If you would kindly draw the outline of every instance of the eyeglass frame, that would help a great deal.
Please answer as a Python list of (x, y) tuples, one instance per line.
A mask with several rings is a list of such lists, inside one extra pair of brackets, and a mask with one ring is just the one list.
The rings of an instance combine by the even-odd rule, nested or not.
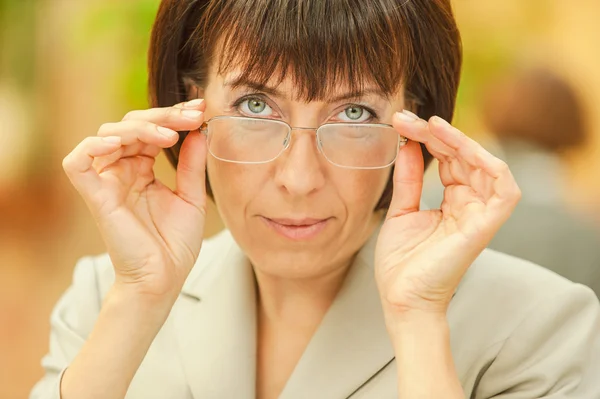
[(322, 147), (322, 143), (319, 136), (319, 131), (322, 127), (339, 125), (343, 126), (356, 125), (371, 127), (383, 127), (395, 129), (392, 125), (380, 123), (368, 123), (336, 122), (322, 124), (315, 128), (305, 127), (294, 127), (282, 120), (241, 116), (225, 115), (219, 115), (213, 117), (206, 121), (200, 126), (199, 131), (208, 138), (208, 124), (214, 120), (227, 119), (250, 120), (264, 121), (281, 124), (288, 128), (288, 132), (281, 150), (276, 156), (266, 161), (234, 161), (221, 158), (212, 153), (208, 145), (208, 150), (213, 157), (224, 162), (240, 164), (265, 164), (276, 160), (283, 152), (289, 148), (291, 141), (291, 135), (293, 130), (314, 130), (316, 143), (320, 153), (327, 161), (335, 166), (347, 169), (366, 170), (371, 170), (384, 169), (394, 164), (398, 156), (400, 147), (404, 146), (409, 140), (405, 137), (398, 134), (398, 145), (394, 159), (384, 166), (370, 167), (362, 167), (346, 166), (338, 164), (330, 160), (324, 152)]

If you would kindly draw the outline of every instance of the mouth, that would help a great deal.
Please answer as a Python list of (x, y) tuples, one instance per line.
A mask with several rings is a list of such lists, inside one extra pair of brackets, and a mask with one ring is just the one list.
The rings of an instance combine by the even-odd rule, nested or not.
[(300, 218), (296, 219), (290, 218), (273, 218), (261, 217), (262, 220), (274, 231), (285, 238), (296, 241), (307, 240), (314, 238), (325, 229), (332, 218), (321, 219), (311, 218)]

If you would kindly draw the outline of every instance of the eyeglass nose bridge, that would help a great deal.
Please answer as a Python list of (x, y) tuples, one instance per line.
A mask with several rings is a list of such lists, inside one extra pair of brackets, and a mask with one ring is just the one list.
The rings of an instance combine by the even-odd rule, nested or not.
[(290, 125), (290, 129), (293, 130), (315, 130), (315, 131), (319, 129), (319, 127), (313, 127), (315, 128), (309, 127), (291, 127)]
[[(287, 149), (291, 141), (291, 135), (292, 131), (297, 130), (304, 130), (313, 131), (317, 132), (318, 131), (320, 127), (293, 127), (289, 125), (288, 124), (289, 129), (289, 133), (288, 134), (285, 138), (283, 143), (284, 149), (285, 150)], [(317, 134), (316, 135), (317, 143), (319, 147), (320, 150), (321, 148), (321, 143)]]

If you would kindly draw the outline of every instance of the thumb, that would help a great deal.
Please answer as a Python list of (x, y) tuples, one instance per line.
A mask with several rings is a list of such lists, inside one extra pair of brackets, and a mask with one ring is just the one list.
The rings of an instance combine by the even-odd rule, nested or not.
[(189, 132), (181, 146), (177, 168), (176, 179), (176, 194), (185, 201), (203, 210), (206, 204), (206, 186), (205, 188), (207, 149), (206, 136), (197, 130)]
[(386, 219), (398, 217), (408, 213), (415, 212), (420, 209), (420, 201), (423, 184), (424, 168), (424, 161), (420, 146), (417, 141), (409, 140), (400, 150), (395, 165), (393, 180), (393, 190), (391, 202), (388, 211)]

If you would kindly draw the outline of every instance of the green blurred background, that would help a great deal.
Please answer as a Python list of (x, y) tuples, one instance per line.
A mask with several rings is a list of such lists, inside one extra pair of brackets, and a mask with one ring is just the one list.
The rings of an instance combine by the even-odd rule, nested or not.
[[(102, 244), (93, 222), (61, 171), (61, 160), (83, 137), (94, 134), (102, 123), (120, 119), (128, 110), (147, 107), (146, 90), (146, 53), (150, 30), (159, 0), (0, 0), (0, 365), (0, 398), (24, 398), (42, 373), (39, 361), (47, 349), (50, 311), (62, 291), (68, 286), (75, 260), (83, 255), (102, 252)], [(550, 65), (572, 83), (585, 101), (591, 136), (588, 145), (564, 156), (569, 166), (569, 184), (562, 188), (571, 207), (600, 223), (600, 92), (600, 2), (596, 0), (577, 0), (570, 2), (555, 0), (512, 0), (494, 1), (454, 0), (455, 9), (464, 40), (465, 60), (455, 124), (472, 136), (485, 139), (486, 134), (478, 113), (481, 89), (489, 81), (516, 63), (535, 61)], [(174, 174), (162, 156), (156, 166), (159, 178), (172, 185)], [(221, 225), (213, 209), (209, 222), (209, 234), (217, 232)]]

